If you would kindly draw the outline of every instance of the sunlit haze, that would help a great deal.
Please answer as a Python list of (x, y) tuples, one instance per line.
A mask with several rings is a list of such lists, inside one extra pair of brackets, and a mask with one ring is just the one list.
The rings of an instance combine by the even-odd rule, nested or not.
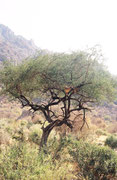
[(82, 49), (87, 47), (91, 47), (97, 44), (101, 46), (103, 54), (107, 60), (107, 64), (111, 73), (117, 74), (117, 21), (117, 0), (0, 0), (0, 24), (3, 24), (7, 26), (17, 35), (21, 35), (28, 39), (33, 39), (37, 46), (43, 49), (47, 49), (53, 51), (62, 52), (75, 50)]

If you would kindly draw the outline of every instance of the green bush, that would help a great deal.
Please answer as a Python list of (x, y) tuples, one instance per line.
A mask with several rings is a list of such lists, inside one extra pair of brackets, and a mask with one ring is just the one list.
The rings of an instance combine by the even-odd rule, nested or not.
[(107, 115), (103, 117), (105, 118), (104, 119), (107, 121), (111, 121), (111, 116)]
[(84, 176), (87, 180), (87, 178), (90, 180), (109, 180), (114, 177), (116, 176), (117, 168), (117, 156), (114, 151), (106, 147), (100, 147), (95, 145), (91, 145), (88, 143), (81, 142), (77, 142), (75, 146), (71, 146), (70, 153), (76, 162), (77, 162), (80, 169), (80, 174), (81, 172), (83, 177)]
[(105, 145), (107, 145), (112, 148), (115, 149), (113, 148), (117, 148), (117, 137), (113, 136), (110, 136), (109, 138), (108, 136), (105, 142)]
[(37, 146), (33, 144), (33, 146), (27, 143), (21, 143), (23, 142), (16, 144), (15, 145), (11, 147), (5, 152), (0, 153), (0, 180), (56, 180), (62, 180), (66, 179), (69, 180), (73, 179), (74, 176), (70, 171), (67, 165), (69, 164), (64, 165), (63, 160), (58, 159), (60, 160), (58, 161), (53, 161), (53, 159), (50, 153), (46, 154), (43, 151), (39, 152)]
[(99, 129), (96, 131), (96, 135), (101, 136), (101, 135), (106, 136), (108, 133), (105, 131), (101, 129)]
[(40, 137), (38, 132), (35, 131), (31, 133), (29, 137), (29, 140), (39, 145), (40, 143)]
[[(88, 143), (77, 141), (74, 137), (67, 137), (61, 138), (57, 141), (56, 137), (50, 141), (49, 146), (45, 147), (47, 148), (46, 155), (42, 149), (39, 153), (38, 147), (35, 143), (31, 144), (27, 142), (17, 141), (14, 146), (8, 147), (5, 151), (1, 151), (0, 156), (0, 179), (3, 180), (56, 180), (65, 180), (77, 179), (82, 180), (80, 179), (93, 180), (108, 180), (116, 178), (117, 166), (117, 156), (113, 150), (107, 147), (100, 147), (95, 145), (91, 145)], [(73, 168), (75, 164), (77, 168)]]

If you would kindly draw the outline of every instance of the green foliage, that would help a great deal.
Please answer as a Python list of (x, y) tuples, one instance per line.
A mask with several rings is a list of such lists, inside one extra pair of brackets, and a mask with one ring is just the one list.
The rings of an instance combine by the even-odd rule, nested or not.
[[(52, 146), (51, 148), (52, 148), (51, 152), (53, 155), (54, 159), (56, 159), (60, 160), (60, 158), (64, 158), (63, 159), (69, 158), (69, 161), (72, 162), (71, 156), (72, 158), (73, 156), (73, 161), (74, 163), (77, 162), (77, 178), (81, 179), (94, 180), (108, 180), (116, 178), (117, 168), (117, 156), (115, 152), (109, 148), (107, 147), (100, 147), (96, 145), (81, 141), (78, 141), (71, 136), (66, 136), (68, 137), (61, 138), (58, 144), (56, 141), (56, 139)], [(70, 156), (67, 156), (69, 152)]]
[(35, 131), (31, 133), (29, 137), (29, 140), (39, 145), (40, 143), (40, 139), (41, 139), (38, 132)]
[(31, 146), (28, 144), (20, 143), (16, 145), (15, 145), (7, 150), (7, 152), (0, 154), (0, 179), (5, 180), (12, 180), (10, 179), (17, 180), (39, 180), (37, 179), (44, 180), (55, 180), (53, 179), (59, 180), (63, 180), (67, 178), (68, 180), (72, 179), (73, 175), (70, 173), (68, 168), (62, 164), (62, 161), (58, 162), (60, 161), (53, 162), (52, 156), (49, 154), (45, 154), (43, 151), (39, 152), (36, 146)]
[(104, 118), (106, 121), (111, 121), (111, 116), (107, 115), (105, 115)]
[[(4, 63), (4, 67), (0, 73), (0, 81), (2, 85), (2, 93), (10, 94), (16, 97), (19, 95), (18, 87), (22, 91), (24, 95), (31, 98), (31, 99), (38, 96), (47, 89), (55, 87), (60, 90), (64, 90), (66, 86), (70, 87), (74, 87), (78, 86), (81, 82), (89, 83), (81, 89), (83, 94), (88, 97), (98, 100), (103, 99), (108, 99), (114, 97), (115, 93), (115, 88), (114, 88), (116, 84), (109, 73), (106, 70), (102, 63), (99, 63), (100, 57), (96, 53), (90, 52), (91, 53), (82, 51), (80, 52), (75, 52), (71, 54), (53, 54), (41, 55), (35, 59), (28, 60), (17, 66), (8, 63)], [(43, 98), (46, 97), (46, 93), (43, 93)]]
[(99, 136), (107, 136), (108, 134), (106, 131), (101, 129), (97, 129), (96, 134)]
[(72, 148), (71, 146), (70, 153), (73, 157), (76, 162), (77, 162), (79, 167), (80, 167), (81, 172), (84, 177), (89, 179), (90, 180), (100, 180), (98, 179), (104, 180), (108, 180), (115, 176), (117, 171), (117, 155), (110, 149), (106, 147), (99, 147), (95, 145), (91, 145), (87, 143), (81, 142), (77, 142), (73, 150), (73, 146)]
[(112, 148), (115, 149), (113, 148), (117, 148), (117, 137), (113, 136), (110, 136), (109, 138), (108, 136), (105, 142), (105, 145), (107, 145)]
[[(55, 180), (53, 179), (60, 180), (82, 179), (95, 180), (110, 180), (116, 176), (117, 168), (117, 156), (114, 151), (109, 148), (105, 147), (99, 147), (95, 145), (90, 145), (89, 143), (78, 141), (74, 138), (70, 136), (67, 136), (58, 140), (57, 141), (56, 137), (50, 140), (49, 144), (46, 148), (46, 155), (44, 152), (45, 148), (38, 152), (38, 149), (36, 145), (25, 142), (20, 142), (8, 148), (0, 153), (0, 179), (7, 180), (36, 180), (40, 179), (41, 180)], [(77, 169), (73, 169), (73, 168), (77, 162)]]

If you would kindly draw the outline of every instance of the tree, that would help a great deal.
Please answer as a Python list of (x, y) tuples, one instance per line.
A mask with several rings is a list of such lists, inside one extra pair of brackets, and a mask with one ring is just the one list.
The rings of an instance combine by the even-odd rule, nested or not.
[(54, 127), (62, 126), (64, 124), (72, 130), (74, 120), (82, 116), (82, 123), (81, 130), (86, 122), (86, 111), (89, 110), (89, 104), (97, 101), (111, 99), (115, 96), (115, 84), (111, 76), (105, 68), (101, 62), (99, 64), (100, 56), (93, 50), (90, 52), (76, 52), (69, 54), (51, 54), (41, 55), (37, 58), (25, 61), (21, 64), (17, 66), (7, 63), (5, 63), (0, 73), (1, 89), (1, 93), (9, 95), (20, 101), (23, 107), (29, 107), (32, 112), (34, 113), (38, 111), (44, 118), (42, 125), (42, 130), (43, 132), (41, 140), (40, 147), (46, 145), (48, 137), (50, 133)]

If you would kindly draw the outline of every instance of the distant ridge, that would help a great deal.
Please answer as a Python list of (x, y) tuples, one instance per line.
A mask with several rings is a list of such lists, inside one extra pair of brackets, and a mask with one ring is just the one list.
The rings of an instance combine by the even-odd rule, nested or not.
[(39, 50), (40, 50), (34, 43), (32, 40), (28, 40), (21, 36), (17, 35), (15, 35), (13, 31), (9, 29), (10, 28), (2, 24), (0, 24), (0, 61), (11, 60), (18, 61), (18, 62), (30, 56), (36, 55), (34, 54)]

